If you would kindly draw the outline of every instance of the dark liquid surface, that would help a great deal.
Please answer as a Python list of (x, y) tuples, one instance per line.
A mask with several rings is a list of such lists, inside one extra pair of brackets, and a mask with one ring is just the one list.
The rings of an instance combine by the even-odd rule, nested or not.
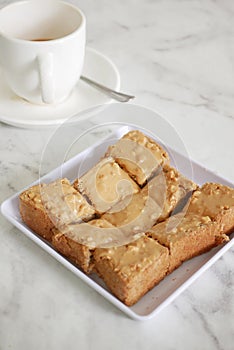
[(39, 38), (37, 39), (33, 39), (29, 41), (39, 42), (44, 41), (50, 41), (54, 39), (50, 38)]

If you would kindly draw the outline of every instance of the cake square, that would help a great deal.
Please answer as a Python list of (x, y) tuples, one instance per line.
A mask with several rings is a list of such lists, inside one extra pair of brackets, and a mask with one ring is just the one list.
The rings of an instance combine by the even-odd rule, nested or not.
[(41, 194), (41, 185), (35, 185), (21, 193), (19, 197), (19, 208), (21, 217), (24, 223), (31, 229), (39, 235), (48, 241), (51, 241), (52, 235), (52, 230), (54, 227), (54, 223), (50, 219), (42, 203)]
[(109, 147), (107, 151), (106, 155), (113, 157), (120, 166), (129, 173), (130, 176), (141, 186), (160, 168), (169, 162), (169, 157), (166, 151), (158, 144), (153, 140), (139, 131), (137, 130), (133, 130), (124, 135), (117, 143)]
[(168, 273), (170, 273), (185, 261), (193, 257), (203, 253), (224, 242), (228, 241), (228, 237), (220, 232), (219, 225), (208, 216), (204, 216), (200, 215), (179, 213), (156, 225), (146, 234), (169, 249), (169, 266)]
[(127, 305), (130, 306), (137, 302), (141, 297), (164, 278), (168, 270), (169, 258), (168, 249), (164, 247), (151, 238), (144, 236), (134, 242), (124, 246), (105, 249), (95, 249), (94, 254), (94, 262), (96, 270), (113, 294)]
[[(56, 229), (54, 230), (52, 239), (52, 243), (55, 249), (62, 254), (79, 267), (86, 273), (91, 273), (94, 267), (93, 260), (93, 254), (96, 244), (101, 243), (97, 236), (95, 242), (95, 236), (96, 232), (92, 231), (88, 230), (90, 227), (103, 229), (112, 228), (113, 226), (105, 220), (99, 219), (89, 221), (88, 223), (75, 224), (71, 225), (66, 225), (60, 228), (60, 230)], [(90, 231), (91, 235), (94, 232), (94, 236), (89, 235)], [(91, 240), (88, 240), (90, 236)]]
[(51, 241), (52, 235), (52, 228), (61, 226), (62, 225), (73, 222), (79, 222), (89, 220), (93, 218), (95, 214), (95, 210), (88, 203), (85, 199), (70, 183), (67, 179), (59, 179), (49, 184), (41, 184), (32, 187), (20, 194), (20, 213), (23, 220), (31, 229), (44, 238), (49, 241)]
[(98, 213), (101, 214), (107, 211), (118, 202), (122, 200), (127, 196), (138, 192), (139, 188), (137, 184), (133, 181), (125, 171), (121, 169), (119, 165), (115, 162), (113, 158), (109, 157), (103, 159), (85, 174), (74, 182), (74, 187), (78, 190), (85, 196), (86, 196), (95, 208)]
[(108, 221), (113, 225), (119, 228), (123, 232), (127, 234), (132, 234), (143, 233), (150, 228), (157, 222), (158, 218), (161, 214), (161, 209), (154, 200), (142, 191), (131, 196), (126, 197), (121, 203), (117, 203), (110, 211), (102, 215), (102, 218)]
[(152, 178), (142, 190), (145, 195), (147, 195), (155, 201), (161, 209), (161, 213), (158, 218), (158, 222), (163, 221), (171, 215), (175, 209), (179, 204), (184, 197), (190, 192), (194, 191), (198, 186), (192, 181), (188, 179), (177, 171), (176, 169), (170, 166), (166, 165), (154, 178)]
[(84, 221), (87, 221), (93, 218), (95, 214), (95, 210), (86, 200), (70, 183), (67, 179), (59, 179), (55, 181), (46, 185), (41, 187), (41, 193), (43, 204), (49, 215), (51, 220), (53, 221), (56, 227), (62, 225)]
[(224, 185), (213, 183), (205, 183), (201, 188), (194, 192), (189, 202), (187, 211), (192, 214), (207, 215), (220, 224), (220, 230), (222, 233), (229, 234), (234, 231), (234, 189)]

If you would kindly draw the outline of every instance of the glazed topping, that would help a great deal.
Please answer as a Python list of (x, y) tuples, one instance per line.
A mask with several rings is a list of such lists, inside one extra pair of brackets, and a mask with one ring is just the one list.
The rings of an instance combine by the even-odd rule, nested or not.
[(96, 186), (97, 192), (104, 201), (112, 203), (118, 201), (119, 199), (124, 197), (126, 193), (134, 193), (132, 187), (136, 187), (129, 178), (127, 174), (123, 172), (121, 168), (114, 162), (108, 162), (99, 168), (96, 174)]
[(192, 197), (188, 210), (189, 212), (201, 215), (207, 215), (211, 217), (211, 218), (215, 218), (221, 211), (226, 210), (234, 206), (234, 189), (225, 186), (212, 183), (207, 183), (199, 190), (195, 191)]
[(120, 205), (118, 204), (112, 208), (111, 208), (109, 212), (103, 215), (103, 219), (104, 218), (109, 221), (114, 225), (117, 226), (121, 226), (130, 222), (134, 221), (141, 213), (144, 208), (145, 204), (147, 198), (142, 195), (141, 193), (138, 193), (131, 196), (126, 197), (124, 201), (121, 202), (121, 206), (125, 206), (123, 202), (126, 202), (126, 206), (121, 210), (119, 210)]
[(159, 220), (165, 220), (168, 216), (173, 210), (181, 199), (185, 196), (187, 192), (192, 191), (197, 186), (191, 181), (186, 179), (175, 169), (171, 167), (166, 167), (164, 170), (167, 190), (166, 191), (166, 199), (164, 205), (163, 212)]
[(155, 171), (159, 167), (160, 163), (160, 159), (155, 158), (151, 151), (143, 146), (131, 140), (127, 139), (121, 139), (116, 145), (109, 147), (108, 154), (115, 158), (117, 162), (129, 172), (133, 176), (141, 186), (144, 183), (154, 170)]
[(103, 219), (98, 219), (87, 222), (89, 223), (75, 224), (71, 224), (65, 225), (60, 228), (60, 232), (74, 241), (87, 246), (91, 248), (99, 248), (118, 247), (133, 241), (139, 238), (142, 234), (136, 234), (133, 232), (129, 232), (129, 234), (126, 234), (119, 229), (111, 225), (110, 223)]
[(166, 244), (175, 241), (177, 241), (180, 235), (183, 236), (187, 233), (189, 234), (197, 228), (202, 226), (211, 224), (213, 222), (209, 216), (189, 215), (185, 215), (182, 213), (169, 217), (167, 220), (156, 225), (148, 232), (152, 238), (158, 239), (162, 244)]
[(41, 187), (41, 194), (42, 202), (50, 218), (55, 225), (62, 225), (68, 223), (75, 222), (79, 222), (83, 219), (87, 219), (91, 218), (94, 214), (94, 210), (87, 202), (80, 193), (75, 190), (67, 179), (62, 179)]
[(166, 164), (169, 160), (167, 153), (157, 144), (152, 140), (147, 137), (138, 131), (133, 131), (127, 134), (114, 145), (109, 148), (107, 154), (113, 157), (122, 167), (128, 171), (133, 178), (141, 185), (143, 185), (147, 179), (151, 176), (151, 174), (157, 170), (159, 166)]
[(150, 138), (145, 135), (139, 131), (137, 130), (133, 130), (123, 136), (123, 139), (129, 139), (148, 149), (153, 153), (155, 157), (159, 162), (160, 165), (169, 163), (169, 157), (166, 151), (158, 144)]
[(121, 200), (128, 195), (138, 192), (139, 188), (131, 178), (119, 166), (112, 158), (106, 158), (101, 161), (93, 168), (80, 179), (78, 181), (78, 187), (83, 194), (85, 194), (94, 205), (96, 209), (100, 212), (104, 212), (111, 208), (115, 203)]
[(20, 196), (21, 200), (26, 201), (32, 202), (35, 207), (41, 209), (43, 209), (43, 206), (41, 198), (41, 186), (44, 186), (42, 185), (35, 185), (30, 188), (22, 193), (21, 194)]
[(152, 263), (156, 260), (160, 258), (161, 255), (167, 252), (167, 249), (148, 237), (145, 236), (128, 245), (116, 248), (106, 249), (97, 249), (95, 252), (95, 258), (99, 260), (99, 259), (103, 259), (110, 260), (112, 264), (115, 271), (120, 272), (127, 278), (128, 276), (138, 272), (139, 270), (143, 270)]
[(127, 204), (125, 208), (117, 212), (117, 208), (114, 206), (111, 210), (112, 213), (106, 213), (101, 217), (105, 219), (110, 222), (115, 226), (119, 227), (124, 232), (131, 231), (136, 233), (139, 232), (144, 232), (151, 227), (157, 220), (161, 212), (157, 204), (150, 198), (146, 195), (142, 191), (126, 199)]

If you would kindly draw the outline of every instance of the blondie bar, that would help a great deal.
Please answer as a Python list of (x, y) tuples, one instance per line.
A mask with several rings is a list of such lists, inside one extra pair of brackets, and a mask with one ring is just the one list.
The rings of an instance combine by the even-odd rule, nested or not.
[(169, 263), (169, 254), (168, 249), (164, 247), (151, 238), (144, 236), (136, 241), (124, 246), (105, 249), (96, 249), (94, 252), (94, 262), (96, 270), (113, 294), (127, 305), (132, 305), (136, 302), (148, 291), (163, 279), (166, 275)]
[(71, 222), (79, 222), (89, 220), (93, 218), (95, 214), (95, 210), (88, 203), (82, 195), (78, 192), (74, 188), (67, 179), (59, 179), (49, 184), (42, 184), (34, 186), (21, 193), (19, 197), (20, 202), (19, 205), (22, 219), (31, 229), (50, 242), (53, 234), (52, 229)]
[(109, 147), (107, 151), (106, 155), (113, 157), (116, 161), (124, 170), (128, 172), (131, 177), (141, 186), (160, 168), (162, 168), (165, 164), (169, 163), (169, 157), (167, 153), (160, 145), (150, 138), (139, 131), (135, 130), (129, 132), (122, 137), (117, 143)]
[[(95, 229), (95, 228), (105, 229), (101, 232), (106, 232), (105, 228), (106, 229), (114, 227), (105, 220), (97, 219), (96, 220), (92, 220), (87, 223), (68, 225), (59, 229), (61, 230), (55, 229), (53, 231), (52, 243), (55, 249), (79, 267), (86, 273), (91, 273), (94, 267), (92, 256), (93, 256), (94, 247), (98, 244), (100, 244), (100, 239), (97, 235), (101, 231), (88, 230), (88, 226)], [(94, 236), (87, 236), (90, 232), (96, 234), (96, 241)], [(104, 241), (102, 238), (102, 242)]]
[(119, 165), (115, 162), (113, 158), (109, 157), (103, 159), (80, 178), (74, 182), (74, 187), (78, 190), (85, 196), (86, 196), (95, 208), (98, 213), (101, 214), (107, 211), (118, 202), (122, 200), (127, 196), (138, 192), (139, 188), (137, 184), (131, 179), (125, 171), (121, 169)]

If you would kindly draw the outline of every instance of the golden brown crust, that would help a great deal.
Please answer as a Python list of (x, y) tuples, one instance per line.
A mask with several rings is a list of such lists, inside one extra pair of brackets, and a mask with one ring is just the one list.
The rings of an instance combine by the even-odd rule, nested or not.
[[(95, 240), (102, 239), (102, 237), (95, 237), (96, 232), (90, 238), (89, 233), (89, 228), (94, 228), (105, 229), (113, 227), (111, 224), (104, 220), (100, 219), (90, 220), (88, 223), (73, 224), (65, 226), (60, 228), (60, 230), (55, 229), (54, 234), (52, 239), (52, 243), (55, 249), (62, 254), (79, 267), (86, 273), (92, 273), (94, 266), (92, 259), (92, 255), (94, 250), (93, 244), (95, 247), (96, 243)], [(87, 239), (86, 234), (87, 233), (89, 238), (92, 240)], [(85, 240), (87, 244), (81, 244)]]
[(92, 250), (91, 250), (87, 247), (73, 240), (61, 233), (57, 230), (55, 230), (52, 239), (52, 243), (55, 249), (62, 254), (67, 258), (74, 263), (79, 267), (86, 273), (91, 273), (93, 269), (92, 254)]
[[(77, 191), (72, 187), (67, 179), (60, 179), (47, 185), (43, 184), (33, 186), (20, 194), (19, 199), (19, 207), (22, 220), (35, 232), (50, 242), (53, 234), (52, 231), (53, 228), (75, 220), (79, 222), (86, 219), (91, 219), (94, 215), (95, 211)], [(60, 209), (58, 204), (61, 204), (61, 212)], [(59, 201), (55, 201), (57, 197)], [(55, 215), (58, 211), (59, 215)]]
[[(23, 221), (26, 225), (39, 235), (51, 243), (52, 235), (53, 235), (52, 230), (55, 226), (48, 216), (46, 211), (44, 209), (43, 205), (41, 205), (40, 196), (39, 197), (40, 190), (40, 186), (34, 186), (29, 190), (33, 191), (29, 193), (35, 193), (34, 199), (29, 197), (28, 196), (28, 190), (24, 191), (19, 198), (19, 204), (20, 214)], [(38, 205), (35, 205), (35, 197), (36, 197), (38, 201)]]
[(138, 301), (141, 297), (161, 280), (164, 278), (167, 272), (169, 260), (168, 257), (168, 249), (162, 246), (150, 238), (145, 236), (126, 246), (109, 249), (96, 249), (94, 253), (94, 261), (96, 269), (99, 274), (113, 294), (127, 305), (132, 305)]
[(179, 214), (169, 218), (165, 221), (154, 226), (148, 233), (148, 235), (169, 249), (170, 255), (170, 259), (168, 273), (170, 273), (185, 261), (203, 253), (220, 244), (228, 241), (228, 237), (220, 232), (220, 225), (216, 222), (212, 221), (208, 216), (199, 216), (189, 214), (185, 216)]

